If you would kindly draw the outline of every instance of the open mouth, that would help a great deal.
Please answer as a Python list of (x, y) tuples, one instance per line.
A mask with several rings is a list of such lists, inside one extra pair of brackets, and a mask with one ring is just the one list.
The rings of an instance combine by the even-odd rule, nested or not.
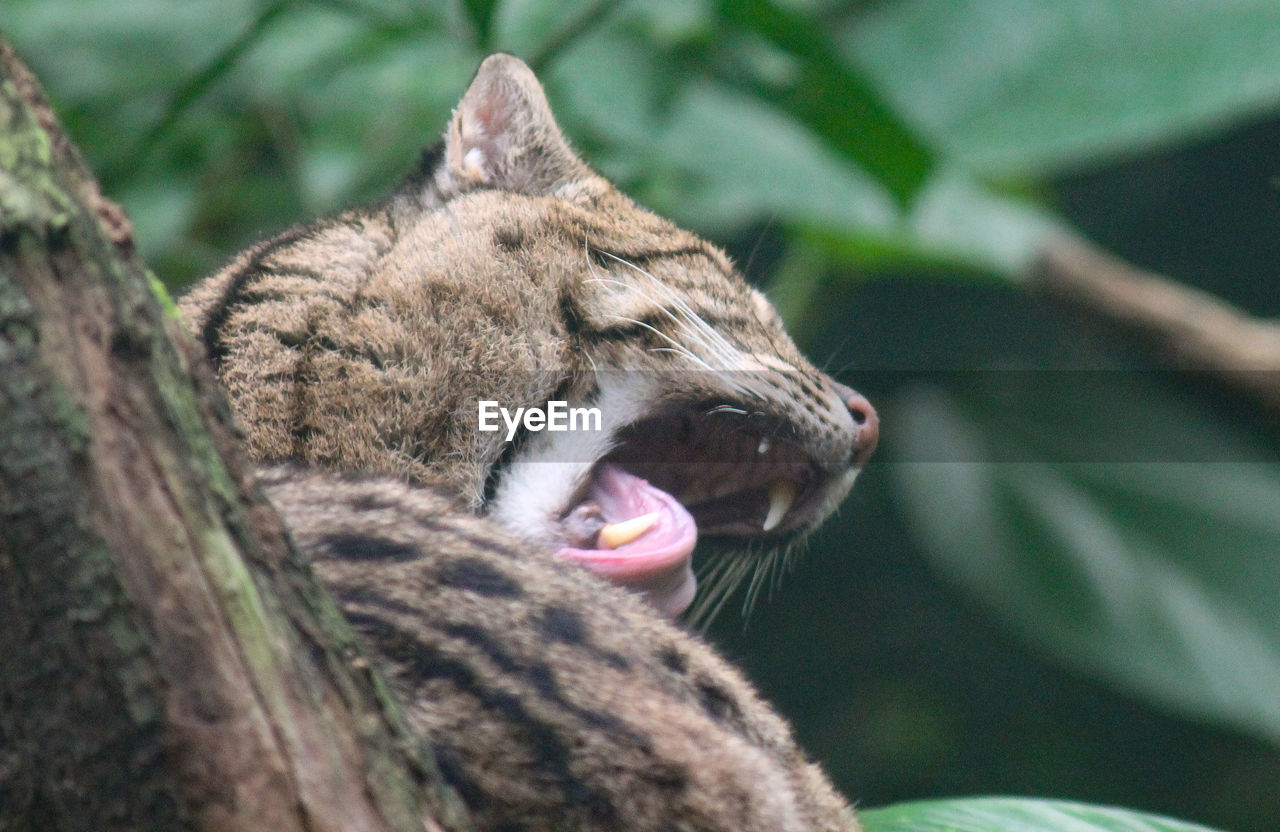
[(690, 557), (699, 535), (784, 540), (809, 527), (828, 476), (798, 445), (786, 438), (780, 425), (756, 415), (714, 409), (670, 413), (644, 419), (621, 432), (619, 444), (592, 469), (592, 474), (561, 519), (564, 543), (558, 554), (581, 563), (614, 582), (641, 591), (656, 607), (673, 616), (688, 607), (697, 588)]

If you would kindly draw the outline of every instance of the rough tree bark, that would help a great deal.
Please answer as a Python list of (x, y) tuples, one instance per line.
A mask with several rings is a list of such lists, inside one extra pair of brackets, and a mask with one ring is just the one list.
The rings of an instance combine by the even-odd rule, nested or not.
[(35, 80), (6, 44), (0, 43), (0, 830), (355, 830), (466, 829), (459, 801), (441, 786), (431, 759), (409, 736), (397, 709), (358, 654), (340, 616), (292, 551), (273, 511), (255, 492), (223, 398), (191, 344), (159, 301), (133, 248), (129, 221), (101, 192), (61, 129)]

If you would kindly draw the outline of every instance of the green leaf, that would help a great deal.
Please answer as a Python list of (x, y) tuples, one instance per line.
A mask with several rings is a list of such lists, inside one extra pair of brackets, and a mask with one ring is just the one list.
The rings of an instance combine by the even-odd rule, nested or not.
[(496, 10), (490, 45), (495, 49), (518, 55), (539, 75), (566, 49), (582, 37), (592, 32), (620, 6), (612, 0), (505, 0)]
[(1049, 239), (1072, 234), (1065, 222), (1039, 207), (982, 187), (969, 178), (951, 171), (939, 171), (921, 191), (908, 214), (890, 223), (860, 223), (853, 227), (816, 224), (795, 226), (797, 217), (791, 217), (794, 231), (788, 255), (770, 280), (770, 293), (793, 335), (803, 342), (814, 335), (815, 324), (833, 325), (828, 316), (818, 312), (818, 307), (830, 309), (830, 296), (824, 293), (827, 283), (857, 283), (875, 271), (909, 269), (967, 281), (983, 278), (1010, 281), (1021, 278)]
[(824, 139), (832, 149), (875, 176), (903, 205), (909, 202), (926, 180), (934, 167), (934, 154), (864, 80), (851, 70), (846, 62), (833, 51), (824, 30), (812, 20), (768, 0), (724, 0), (720, 5), (721, 16), (729, 23), (750, 31), (788, 52), (799, 64), (798, 78), (785, 89), (763, 91), (763, 97), (777, 99), (796, 118)]
[(907, 234), (917, 248), (934, 259), (947, 261), (952, 268), (963, 266), (982, 269), (1011, 278), (1024, 274), (1047, 241), (1070, 233), (1067, 224), (1045, 209), (1026, 201), (1001, 194), (952, 169), (944, 169), (932, 178), (915, 202), (907, 219)]
[(751, 222), (773, 219), (789, 226), (819, 226), (840, 233), (873, 230), (889, 234), (901, 220), (893, 195), (879, 182), (826, 145), (785, 110), (708, 76), (674, 79), (662, 60), (625, 35), (607, 31), (583, 39), (557, 61), (547, 80), (551, 96), (565, 130), (572, 136), (594, 140), (591, 162), (647, 206), (699, 231), (718, 234)]
[(1068, 224), (1048, 211), (1027, 201), (1003, 195), (949, 169), (935, 174), (919, 194), (909, 212), (889, 230), (882, 226), (860, 225), (853, 234), (830, 227), (811, 229), (806, 242), (824, 253), (831, 262), (844, 266), (846, 277), (859, 279), (858, 271), (879, 268), (900, 269), (905, 267), (955, 273), (979, 272), (1011, 280), (1023, 276), (1048, 240), (1072, 234)]
[(487, 51), (491, 42), (491, 32), (495, 7), (497, 6), (497, 0), (464, 0), (463, 4), (467, 20), (473, 31), (476, 46), (482, 51)]
[(1172, 710), (1229, 724), (1280, 742), (1280, 546), (1280, 467), (1273, 452), (1144, 375), (1131, 372), (1061, 373), (971, 373), (962, 393), (921, 387), (900, 396), (884, 419), (894, 425), (891, 476), (912, 529), (938, 568), (999, 614), (1025, 638), (1060, 659)]
[(1280, 4), (1265, 0), (1167, 2), (1163, 0), (1075, 0), (1069, 3), (1028, 3), (1021, 0), (908, 0), (881, 4), (855, 19), (843, 36), (844, 47), (896, 110), (934, 144), (983, 172), (1042, 174), (1085, 161), (1182, 139), (1236, 120), (1274, 110), (1280, 91)]
[(836, 229), (878, 228), (886, 231), (899, 219), (895, 202), (883, 185), (824, 146), (786, 114), (760, 100), (708, 81), (689, 84), (672, 105), (669, 120), (650, 148), (657, 175), (644, 194), (661, 211), (700, 229), (721, 230), (772, 216), (789, 223), (808, 223)]
[(1061, 801), (1018, 798), (969, 798), (906, 803), (858, 813), (865, 832), (1214, 832), (1206, 826), (1128, 810)]

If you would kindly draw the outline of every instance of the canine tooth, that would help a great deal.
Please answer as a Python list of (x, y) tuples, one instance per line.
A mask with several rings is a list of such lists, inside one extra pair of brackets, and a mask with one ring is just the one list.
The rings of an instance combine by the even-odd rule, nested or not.
[(762, 531), (769, 532), (779, 525), (793, 504), (797, 493), (797, 487), (793, 481), (785, 479), (776, 479), (770, 484), (768, 492), (769, 498), (769, 507), (765, 518), (763, 522)]
[(615, 549), (638, 538), (650, 530), (657, 522), (660, 517), (657, 511), (638, 516), (628, 520), (606, 525), (601, 528), (599, 534), (599, 544), (601, 548)]
[(771, 444), (769, 437), (765, 437), (760, 440), (757, 450), (757, 455), (763, 455), (768, 452)]

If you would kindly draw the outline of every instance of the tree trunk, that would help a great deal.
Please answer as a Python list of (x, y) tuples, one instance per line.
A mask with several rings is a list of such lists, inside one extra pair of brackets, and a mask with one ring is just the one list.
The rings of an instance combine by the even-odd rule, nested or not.
[(0, 830), (350, 830), (466, 829), (461, 803), (442, 786), (432, 761), (406, 731), (399, 711), (357, 651), (341, 617), (289, 545), (274, 511), (257, 494), (222, 395), (195, 348), (160, 301), (134, 251), (129, 223), (104, 197), (54, 117), (38, 85), (7, 45), (0, 42)]

